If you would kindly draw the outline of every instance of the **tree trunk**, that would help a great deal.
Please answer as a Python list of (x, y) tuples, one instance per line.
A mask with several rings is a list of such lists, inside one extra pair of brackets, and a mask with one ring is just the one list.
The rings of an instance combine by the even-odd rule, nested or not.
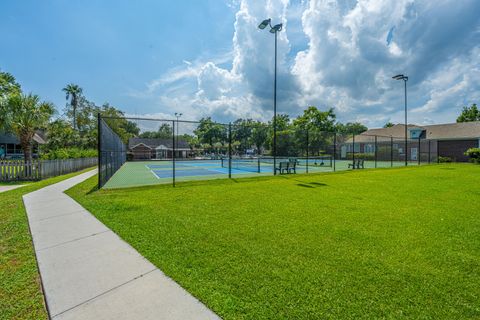
[(72, 97), (71, 103), (73, 111), (73, 129), (76, 130), (76, 115), (77, 103), (77, 99), (75, 94), (73, 94)]
[(24, 154), (24, 172), (25, 176), (30, 176), (31, 174), (32, 162), (32, 150), (31, 145), (33, 137), (33, 134), (27, 134), (20, 137), (20, 143), (22, 147)]

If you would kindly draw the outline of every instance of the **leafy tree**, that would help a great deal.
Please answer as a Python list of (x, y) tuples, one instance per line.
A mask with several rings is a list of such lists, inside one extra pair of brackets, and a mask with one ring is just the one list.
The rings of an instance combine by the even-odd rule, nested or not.
[(256, 147), (257, 153), (257, 154), (261, 154), (262, 150), (262, 149), (265, 145), (267, 141), (268, 135), (268, 125), (264, 123), (260, 122), (256, 122), (253, 127), (251, 133), (251, 143)]
[[(104, 120), (111, 129), (121, 138), (124, 143), (128, 143), (129, 138), (133, 137), (138, 135), (140, 130), (136, 124), (136, 123), (130, 121), (124, 117), (124, 113), (118, 109), (108, 103), (104, 103), (101, 108), (96, 108), (96, 111), (100, 113), (104, 117), (108, 117), (104, 119)], [(96, 131), (92, 130), (89, 132), (94, 132), (96, 136)]]
[(297, 148), (295, 148), (295, 142), (293, 134), (294, 133), (290, 130), (284, 130), (282, 131), (277, 131), (277, 142), (276, 151), (277, 157), (297, 156), (296, 155)]
[(213, 147), (216, 142), (223, 142), (227, 140), (227, 131), (224, 125), (213, 122), (211, 118), (207, 117), (208, 118), (202, 118), (198, 126), (194, 131), (194, 133), (198, 138), (200, 143), (207, 144)]
[(81, 99), (82, 91), (83, 91), (81, 87), (75, 84), (71, 83), (62, 89), (66, 94), (66, 98), (67, 102), (70, 98), (69, 106), (72, 113), (73, 119), (73, 128), (77, 130), (76, 123), (76, 112), (79, 106), (79, 103)]
[(357, 135), (368, 130), (368, 128), (364, 125), (358, 122), (349, 122), (345, 124), (339, 123), (337, 123), (336, 130), (339, 133), (348, 134), (352, 134)]
[(61, 148), (72, 147), (77, 146), (76, 141), (79, 141), (79, 132), (75, 131), (70, 123), (63, 119), (57, 119), (57, 120), (50, 122), (47, 127), (47, 137), (48, 137), (46, 145), (43, 146), (42, 151), (47, 152)]
[(171, 139), (172, 137), (172, 128), (169, 124), (165, 123), (164, 123), (159, 127), (158, 131), (146, 131), (140, 134), (141, 139), (142, 138), (147, 138), (166, 139)]
[(15, 77), (9, 73), (0, 71), (0, 99), (6, 99), (11, 95), (16, 94), (20, 94), (21, 92), (21, 87), (16, 81)]
[(480, 121), (480, 110), (478, 109), (476, 104), (473, 104), (469, 107), (463, 107), (462, 111), (460, 115), (457, 119), (457, 122), (465, 122), (476, 121)]
[(385, 128), (393, 127), (395, 125), (391, 122), (388, 122), (382, 127)]
[[(307, 148), (307, 140), (308, 142), (308, 150), (313, 154), (319, 154), (326, 151), (326, 146), (333, 144), (333, 134), (331, 134), (335, 129), (335, 122), (336, 116), (332, 107), (326, 111), (321, 111), (314, 106), (311, 106), (306, 109), (302, 115), (296, 118), (293, 122), (293, 126), (295, 130), (295, 139), (298, 150), (303, 150), (306, 154)], [(308, 140), (307, 137), (307, 132), (308, 134)]]
[[(290, 125), (290, 118), (288, 114), (278, 114), (276, 118), (276, 127), (277, 131), (283, 131), (288, 129)], [(273, 131), (273, 126), (274, 120), (272, 117), (271, 126), (271, 127)]]
[[(291, 128), (291, 123), (290, 118), (288, 114), (278, 114), (276, 118), (276, 123), (277, 141), (281, 131), (286, 131)], [(270, 147), (271, 153), (273, 156), (273, 152), (274, 138), (273, 140), (274, 132), (274, 120), (272, 117), (272, 119), (268, 124), (268, 130), (267, 143)], [(280, 154), (278, 148), (278, 140), (277, 142), (277, 155), (279, 155)]]
[(331, 108), (326, 111), (321, 111), (314, 106), (309, 106), (302, 115), (298, 117), (293, 121), (293, 125), (302, 129), (312, 131), (316, 131), (333, 132), (335, 129), (335, 124), (336, 116), (334, 112), (333, 108)]
[(239, 142), (238, 150), (242, 153), (246, 153), (246, 151), (251, 145), (252, 132), (254, 125), (254, 121), (251, 119), (238, 119), (233, 123), (232, 130), (232, 139)]
[(32, 161), (32, 143), (36, 130), (46, 127), (50, 118), (54, 112), (54, 106), (50, 103), (40, 102), (40, 98), (36, 95), (30, 94), (14, 94), (9, 97), (7, 101), (3, 101), (0, 106), (0, 112), (3, 116), (4, 121), (1, 124), (4, 130), (14, 133), (19, 139), (24, 153), (25, 161)]

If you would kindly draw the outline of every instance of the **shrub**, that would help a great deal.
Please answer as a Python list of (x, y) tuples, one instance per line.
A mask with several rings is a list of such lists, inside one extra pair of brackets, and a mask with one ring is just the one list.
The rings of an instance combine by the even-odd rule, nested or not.
[[(359, 153), (355, 152), (355, 159), (372, 160), (376, 159), (375, 158), (375, 154), (373, 153)], [(353, 152), (348, 152), (347, 155), (347, 159), (352, 160), (353, 158)]]
[(85, 158), (98, 157), (97, 149), (84, 149), (73, 147), (68, 148), (62, 148), (51, 150), (42, 154), (41, 154), (40, 158), (44, 160), (66, 159)]
[(480, 148), (469, 148), (464, 154), (467, 156), (469, 156), (471, 162), (475, 163), (480, 164)]
[(439, 156), (438, 158), (438, 162), (441, 163), (449, 163), (453, 162), (452, 158), (448, 157)]

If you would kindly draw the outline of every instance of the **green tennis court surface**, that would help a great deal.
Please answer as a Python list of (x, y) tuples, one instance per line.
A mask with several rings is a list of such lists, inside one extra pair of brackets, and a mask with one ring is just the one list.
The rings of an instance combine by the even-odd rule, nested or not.
[[(105, 185), (104, 188), (123, 188), (128, 187), (172, 183), (174, 172), (174, 163), (171, 161), (160, 161), (142, 161), (126, 162), (112, 177)], [(175, 161), (175, 178), (176, 182), (201, 180), (222, 179), (229, 178), (228, 160), (183, 160), (181, 161)], [(235, 178), (273, 175), (273, 159), (232, 159), (231, 177)], [(351, 160), (333, 160), (328, 157), (308, 158), (308, 169), (307, 166), (307, 159), (297, 159), (296, 173), (308, 173), (350, 170), (349, 165)], [(404, 162), (376, 161), (364, 161), (364, 168), (383, 168), (404, 166)], [(277, 161), (277, 167), (279, 162), (288, 160), (280, 157)], [(411, 165), (417, 165), (416, 161), (408, 164)]]

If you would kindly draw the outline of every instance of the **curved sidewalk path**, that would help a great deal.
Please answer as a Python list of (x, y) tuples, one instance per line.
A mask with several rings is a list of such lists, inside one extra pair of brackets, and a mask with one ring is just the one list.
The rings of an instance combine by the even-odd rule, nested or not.
[(27, 213), (50, 318), (57, 320), (64, 319), (220, 319), (216, 315), (153, 265), (75, 201), (62, 192), (96, 174), (96, 169), (25, 195), (23, 199)]

